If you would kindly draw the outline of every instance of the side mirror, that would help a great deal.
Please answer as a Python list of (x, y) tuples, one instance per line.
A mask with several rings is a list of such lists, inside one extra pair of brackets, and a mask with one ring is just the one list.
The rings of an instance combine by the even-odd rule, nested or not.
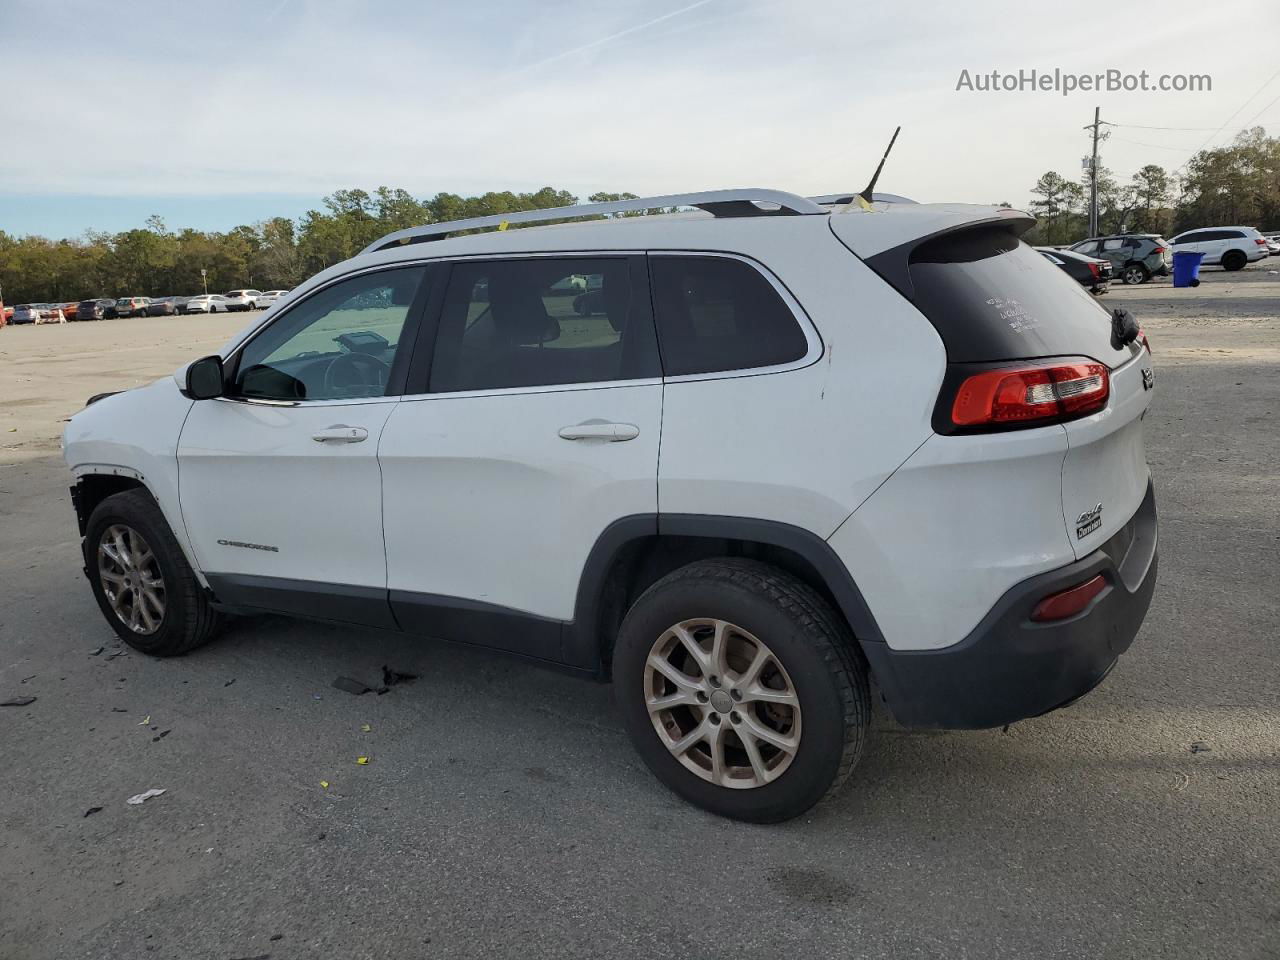
[(194, 400), (212, 399), (223, 395), (225, 391), (224, 376), (222, 358), (217, 354), (198, 359), (189, 364), (185, 372), (185, 382), (181, 389), (184, 396)]

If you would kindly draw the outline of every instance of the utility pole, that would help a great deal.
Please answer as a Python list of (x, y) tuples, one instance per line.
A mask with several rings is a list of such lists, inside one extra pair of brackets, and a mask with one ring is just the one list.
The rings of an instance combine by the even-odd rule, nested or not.
[(1098, 179), (1097, 175), (1099, 131), (1102, 124), (1100, 120), (1100, 107), (1095, 107), (1095, 118), (1093, 124), (1087, 125), (1082, 129), (1092, 130), (1092, 149), (1089, 174), (1090, 174), (1089, 237), (1098, 237), (1099, 226), (1098, 221)]

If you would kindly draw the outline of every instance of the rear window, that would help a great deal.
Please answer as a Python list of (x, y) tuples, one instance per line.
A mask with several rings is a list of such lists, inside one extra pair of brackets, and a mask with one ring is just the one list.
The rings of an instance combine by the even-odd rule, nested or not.
[(797, 361), (807, 354), (808, 342), (793, 312), (760, 271), (742, 261), (724, 257), (650, 256), (651, 283), (664, 372), (670, 376), (719, 372), (773, 366)]
[(1005, 228), (982, 228), (946, 235), (922, 244), (913, 251), (908, 263), (916, 307), (932, 322), (944, 342), (950, 362), (975, 362), (1082, 354), (1116, 366), (1130, 355), (1125, 348), (1112, 348), (1110, 316), (1084, 289)]

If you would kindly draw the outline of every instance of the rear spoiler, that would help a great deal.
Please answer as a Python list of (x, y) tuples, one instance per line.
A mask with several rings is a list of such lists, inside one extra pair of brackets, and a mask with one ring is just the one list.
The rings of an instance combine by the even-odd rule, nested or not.
[(911, 279), (909, 267), (912, 254), (920, 246), (942, 237), (970, 231), (986, 229), (1004, 229), (1020, 237), (1036, 224), (1035, 218), (1022, 211), (1009, 209), (994, 216), (970, 221), (921, 236), (867, 258), (864, 262), (883, 279), (909, 300), (914, 300), (914, 289)]

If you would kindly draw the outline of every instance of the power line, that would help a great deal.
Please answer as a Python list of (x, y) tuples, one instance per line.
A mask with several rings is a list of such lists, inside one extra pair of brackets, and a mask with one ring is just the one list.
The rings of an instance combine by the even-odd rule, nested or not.
[(1126, 127), (1149, 130), (1185, 131), (1198, 132), (1211, 131), (1222, 128), (1198, 127), (1153, 126), (1113, 122), (1104, 122), (1109, 126)]
[[(1228, 117), (1226, 121), (1197, 148), (1195, 152), (1184, 161), (1174, 172), (1187, 166), (1195, 156), (1205, 148), (1253, 99), (1274, 80), (1280, 76), (1280, 70), (1278, 70), (1265, 81)], [(1264, 111), (1269, 108), (1270, 104), (1264, 107)]]
[(1153, 144), (1117, 137), (1113, 137), (1111, 142), (1117, 142), (1142, 146), (1150, 148), (1166, 150), (1174, 152), (1185, 153), (1187, 149), (1183, 146), (1174, 146)]
[(1280, 95), (1276, 95), (1278, 96), (1261, 109), (1246, 125), (1245, 129), (1247, 129), (1265, 112), (1278, 102), (1280, 102)]

